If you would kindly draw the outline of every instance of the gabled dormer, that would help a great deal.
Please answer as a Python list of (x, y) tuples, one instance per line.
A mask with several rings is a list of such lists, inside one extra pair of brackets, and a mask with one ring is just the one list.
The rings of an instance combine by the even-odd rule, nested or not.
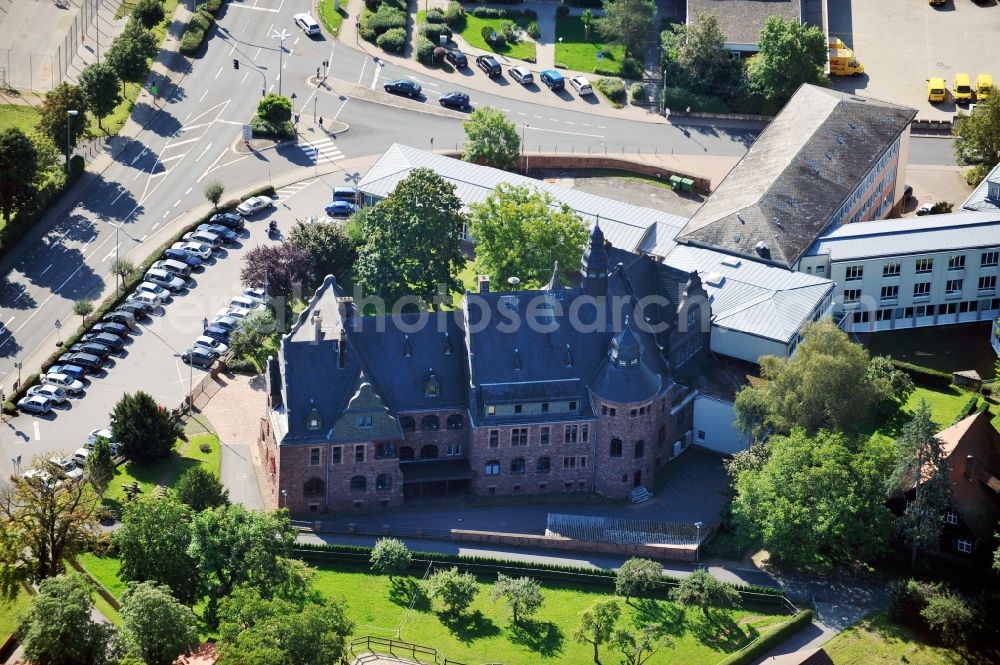
[(401, 438), (402, 434), (398, 420), (391, 415), (382, 398), (362, 374), (359, 378), (359, 384), (357, 390), (350, 400), (347, 407), (333, 424), (332, 437), (334, 441), (364, 441)]

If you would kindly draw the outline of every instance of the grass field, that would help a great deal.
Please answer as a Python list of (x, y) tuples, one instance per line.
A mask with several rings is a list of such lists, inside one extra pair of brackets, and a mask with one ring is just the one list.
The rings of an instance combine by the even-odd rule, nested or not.
[[(599, 39), (594, 25), (590, 29), (590, 39), (586, 36), (584, 27), (579, 17), (565, 17), (557, 19), (556, 27), (555, 62), (566, 67), (570, 70), (593, 73), (598, 66), (603, 70), (614, 72), (620, 71), (621, 63), (625, 56), (624, 47), (618, 44), (605, 43)], [(602, 59), (598, 60), (598, 53), (603, 53)]]
[(930, 407), (932, 419), (943, 429), (949, 426), (969, 400), (972, 394), (953, 386), (947, 389), (931, 388), (919, 385), (903, 406), (891, 417), (883, 421), (875, 431), (872, 436), (881, 436), (894, 439), (898, 436), (901, 428), (916, 410), (921, 400), (925, 400)]
[(30, 597), (27, 592), (20, 589), (18, 595), (10, 600), (0, 599), (0, 643), (6, 640), (17, 628), (20, 622), (20, 618), (27, 609), (30, 603)]
[(867, 665), (894, 665), (905, 663), (912, 665), (971, 665), (990, 661), (931, 644), (913, 631), (892, 621), (885, 612), (876, 612), (842, 632), (823, 646), (836, 665), (854, 665), (860, 663)]
[[(486, 41), (481, 33), (484, 26), (488, 26), (499, 33), (503, 22), (512, 22), (508, 19), (490, 18), (481, 18), (466, 14), (465, 23), (461, 30), (456, 32), (473, 47), (488, 51), (492, 51), (505, 56), (530, 62), (536, 62), (536, 47), (535, 42), (525, 39), (515, 44), (507, 44), (502, 48), (496, 49)], [(474, 61), (470, 56), (470, 66), (475, 67)]]
[(29, 134), (32, 132), (37, 124), (39, 115), (35, 108), (29, 105), (4, 104), (0, 106), (0, 131), (15, 127), (20, 128), (24, 133)]
[(343, 21), (346, 15), (343, 9), (339, 11), (334, 9), (334, 0), (321, 0), (319, 7), (319, 19), (323, 26), (329, 34), (336, 36)]

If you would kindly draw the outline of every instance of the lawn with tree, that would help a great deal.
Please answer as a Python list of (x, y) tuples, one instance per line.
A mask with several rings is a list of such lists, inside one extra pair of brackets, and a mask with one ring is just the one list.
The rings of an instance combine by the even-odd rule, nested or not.
[(599, 68), (604, 72), (613, 74), (620, 71), (626, 55), (626, 48), (612, 39), (603, 37), (599, 31), (593, 27), (588, 32), (579, 16), (565, 16), (557, 19), (556, 28), (555, 61), (571, 70), (594, 73)]
[(176, 441), (182, 434), (181, 425), (167, 409), (156, 402), (152, 396), (142, 391), (123, 395), (113, 409), (111, 430), (113, 439), (120, 443), (120, 454), (134, 462), (143, 463), (169, 457), (173, 451)]

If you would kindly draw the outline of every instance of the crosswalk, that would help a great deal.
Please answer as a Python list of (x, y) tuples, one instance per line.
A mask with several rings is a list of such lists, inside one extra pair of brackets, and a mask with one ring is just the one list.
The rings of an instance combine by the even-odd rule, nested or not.
[(291, 184), (276, 190), (276, 194), (279, 200), (285, 201), (293, 196), (313, 183), (315, 180), (307, 180)]
[(326, 139), (307, 141), (303, 141), (298, 144), (302, 150), (314, 163), (329, 162), (335, 162), (345, 158), (345, 156), (336, 145), (333, 139)]

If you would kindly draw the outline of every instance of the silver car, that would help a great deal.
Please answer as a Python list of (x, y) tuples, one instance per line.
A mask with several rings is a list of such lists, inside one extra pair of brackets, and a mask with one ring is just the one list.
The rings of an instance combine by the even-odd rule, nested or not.
[(47, 384), (42, 384), (31, 387), (27, 392), (28, 397), (41, 396), (46, 397), (56, 404), (63, 404), (68, 398), (66, 390), (58, 386)]
[(534, 80), (532, 72), (526, 68), (521, 66), (510, 67), (508, 71), (511, 78), (524, 86), (528, 86), (534, 82)]
[(185, 234), (181, 238), (186, 242), (196, 242), (205, 244), (214, 248), (220, 248), (222, 244), (222, 238), (216, 234), (209, 231), (200, 230), (196, 230)]
[(75, 462), (64, 458), (54, 457), (47, 460), (58, 475), (70, 480), (78, 480), (82, 479), (84, 472)]
[(145, 279), (152, 283), (165, 288), (175, 293), (183, 290), (186, 286), (186, 282), (172, 273), (161, 269), (154, 268), (149, 270), (146, 274)]
[(61, 388), (70, 395), (78, 395), (84, 391), (84, 384), (80, 381), (68, 375), (60, 373), (48, 373), (42, 379), (43, 383)]

